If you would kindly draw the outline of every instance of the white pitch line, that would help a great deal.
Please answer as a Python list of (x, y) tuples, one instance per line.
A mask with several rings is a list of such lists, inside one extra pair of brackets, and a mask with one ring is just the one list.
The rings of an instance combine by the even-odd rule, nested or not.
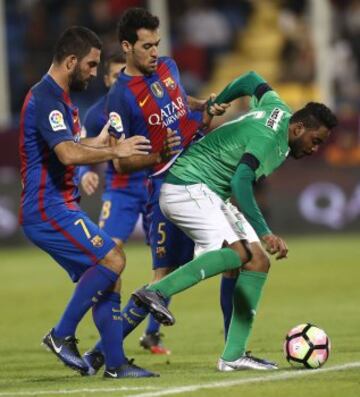
[(203, 389), (209, 389), (227, 387), (235, 386), (252, 383), (256, 383), (285, 380), (313, 375), (319, 375), (324, 373), (356, 368), (360, 368), (360, 362), (354, 362), (316, 370), (297, 370), (283, 372), (279, 374), (276, 374), (259, 377), (254, 377), (230, 381), (225, 381), (203, 384), (183, 386), (181, 387), (168, 388), (165, 390), (161, 390), (152, 392), (128, 395), (123, 397), (156, 397), (168, 395), (185, 393), (197, 391)]
[(20, 391), (16, 392), (0, 392), (0, 397), (11, 397), (34, 396), (50, 394), (57, 395), (66, 395), (82, 393), (103, 393), (127, 391), (153, 390), (149, 392), (137, 394), (130, 394), (123, 397), (158, 397), (166, 395), (178, 394), (196, 391), (203, 389), (208, 389), (235, 386), (252, 383), (261, 383), (265, 382), (285, 380), (313, 375), (319, 375), (325, 373), (350, 369), (360, 368), (360, 361), (359, 361), (316, 370), (299, 370), (287, 371), (279, 373), (274, 373), (270, 375), (260, 376), (240, 379), (184, 386), (169, 388), (163, 388), (147, 386), (139, 387), (128, 387), (124, 386), (120, 387), (71, 389), (57, 390)]
[(34, 396), (50, 394), (56, 395), (60, 395), (84, 393), (98, 393), (103, 392), (105, 393), (123, 391), (128, 391), (151, 390), (157, 390), (161, 388), (157, 387), (147, 386), (139, 387), (131, 387), (121, 386), (123, 387), (101, 388), (94, 388), (90, 389), (90, 388), (75, 389), (53, 390), (30, 391), (8, 392), (0, 392), (0, 397), (5, 397), (28, 396)]

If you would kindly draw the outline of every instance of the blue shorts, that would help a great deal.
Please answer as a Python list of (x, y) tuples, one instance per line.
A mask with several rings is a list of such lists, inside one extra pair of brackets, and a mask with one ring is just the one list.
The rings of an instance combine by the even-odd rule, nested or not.
[(73, 281), (76, 282), (89, 267), (98, 263), (115, 245), (114, 241), (92, 221), (88, 217), (83, 211), (68, 211), (54, 215), (48, 216), (48, 220), (41, 223), (35, 224), (23, 225), (23, 229), (27, 237), (36, 245), (46, 252), (66, 270)]
[(130, 187), (116, 191), (107, 191), (102, 196), (102, 208), (99, 220), (99, 226), (112, 237), (117, 238), (125, 242), (127, 241), (134, 229), (140, 214), (142, 214), (143, 227), (146, 237), (148, 233), (146, 214), (146, 205), (148, 198), (148, 194), (146, 186), (142, 185), (137, 187)]
[(153, 269), (168, 267), (178, 267), (188, 262), (193, 259), (194, 251), (194, 245), (193, 241), (163, 215), (159, 206), (159, 198), (160, 190), (164, 177), (150, 178), (149, 189), (149, 201), (147, 206), (149, 226), (149, 240), (152, 253), (153, 265)]

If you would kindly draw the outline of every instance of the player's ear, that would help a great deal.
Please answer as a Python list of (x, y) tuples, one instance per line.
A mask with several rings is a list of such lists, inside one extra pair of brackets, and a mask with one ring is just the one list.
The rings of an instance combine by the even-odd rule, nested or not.
[(129, 41), (125, 40), (124, 39), (121, 43), (122, 49), (125, 54), (128, 54), (126, 53), (130, 52), (131, 48), (131, 43)]
[(303, 123), (301, 122), (297, 122), (295, 125), (294, 132), (294, 136), (299, 137), (305, 133), (306, 129)]
[(65, 58), (65, 66), (68, 71), (72, 71), (77, 64), (78, 60), (76, 56), (74, 55), (69, 55), (69, 56)]

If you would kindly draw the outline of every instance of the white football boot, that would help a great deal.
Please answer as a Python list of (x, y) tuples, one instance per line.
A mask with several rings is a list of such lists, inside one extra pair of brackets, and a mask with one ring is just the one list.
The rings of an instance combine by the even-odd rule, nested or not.
[(250, 352), (246, 352), (245, 354), (238, 359), (234, 361), (226, 361), (220, 358), (217, 364), (217, 369), (222, 372), (226, 372), (244, 370), (248, 369), (261, 370), (275, 370), (279, 368), (276, 363), (272, 362), (262, 359), (251, 356)]

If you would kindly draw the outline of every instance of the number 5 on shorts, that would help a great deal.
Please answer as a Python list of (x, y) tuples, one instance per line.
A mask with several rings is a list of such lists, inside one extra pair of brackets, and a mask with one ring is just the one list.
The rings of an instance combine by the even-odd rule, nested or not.
[(160, 245), (164, 243), (166, 239), (165, 222), (160, 222), (158, 225), (158, 233), (160, 236), (159, 240), (156, 243)]

